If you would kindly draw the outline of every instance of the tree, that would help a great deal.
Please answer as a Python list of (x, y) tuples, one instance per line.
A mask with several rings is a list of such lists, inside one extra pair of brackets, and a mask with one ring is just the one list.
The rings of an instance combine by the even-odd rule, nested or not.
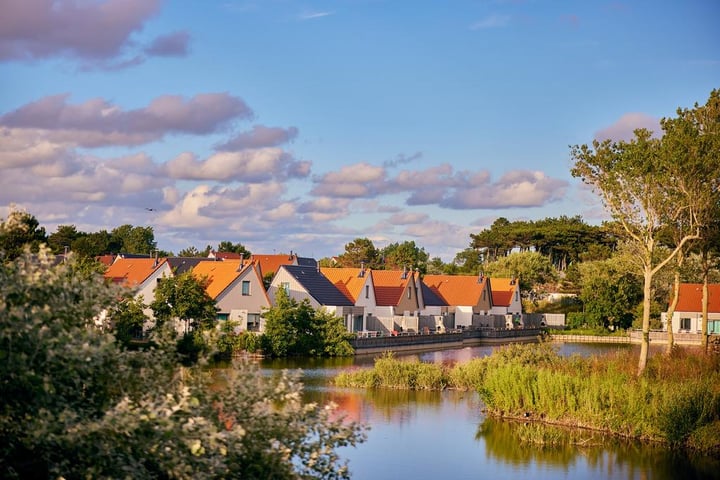
[(364, 429), (358, 424), (334, 417), (334, 407), (301, 402), (302, 387), (297, 376), (286, 373), (276, 377), (267, 377), (249, 363), (239, 362), (223, 373), (223, 388), (200, 366), (188, 369), (179, 368), (173, 342), (163, 337), (154, 338), (156, 348), (134, 351), (122, 349), (113, 335), (94, 325), (99, 312), (116, 302), (118, 291), (98, 280), (75, 276), (67, 263), (52, 268), (46, 251), (41, 252), (39, 262), (28, 255), (0, 267), (0, 351), (3, 356), (0, 373), (3, 389), (0, 402), (0, 478), (175, 478), (179, 479), (262, 478), (349, 478), (347, 466), (341, 463), (335, 448), (364, 441)]
[(21, 255), (26, 245), (30, 247), (33, 252), (38, 251), (39, 245), (47, 240), (44, 228), (39, 226), (39, 222), (34, 216), (23, 210), (11, 205), (9, 215), (4, 219), (0, 219), (0, 259), (4, 260), (12, 260)]
[(56, 231), (48, 236), (47, 242), (49, 246), (55, 254), (63, 254), (66, 250), (71, 250), (74, 242), (85, 233), (78, 231), (75, 225), (59, 225)]
[(144, 326), (148, 318), (144, 312), (146, 305), (140, 300), (135, 299), (132, 295), (128, 293), (120, 301), (115, 303), (107, 310), (107, 319), (111, 327), (111, 329), (118, 343), (125, 347), (131, 347), (134, 340), (143, 336)]
[(155, 290), (155, 297), (149, 306), (153, 311), (156, 322), (160, 326), (174, 320), (177, 320), (184, 323), (186, 332), (197, 329), (202, 330), (213, 328), (217, 320), (217, 309), (214, 301), (206, 292), (206, 282), (196, 279), (190, 271), (171, 277), (163, 277)]
[[(705, 257), (713, 249), (714, 239), (720, 238), (720, 171), (720, 90), (713, 90), (706, 104), (701, 106), (696, 103), (692, 109), (678, 109), (676, 117), (662, 119), (661, 124), (664, 131), (663, 142), (670, 158), (670, 168), (677, 186), (690, 200), (694, 223), (687, 226), (679, 222), (672, 223), (670, 227), (674, 231), (673, 239), (677, 240), (687, 230), (699, 225), (700, 235), (700, 248)], [(706, 261), (703, 278), (703, 319), (702, 324), (703, 346), (707, 346), (707, 274), (710, 263)], [(678, 256), (679, 269), (682, 264), (682, 250)]]
[(633, 322), (635, 306), (642, 301), (642, 292), (638, 280), (630, 273), (620, 274), (612, 271), (612, 274), (601, 274), (588, 279), (584, 282), (580, 296), (584, 306), (584, 316), (590, 326), (609, 328), (629, 328)]
[(234, 244), (230, 241), (221, 241), (217, 247), (217, 252), (228, 252), (240, 254), (244, 255), (245, 258), (250, 258), (251, 252), (241, 243)]
[(283, 289), (279, 289), (275, 301), (275, 305), (262, 313), (265, 320), (265, 330), (261, 338), (263, 353), (270, 356), (279, 357), (303, 355), (318, 356), (346, 356), (354, 354), (349, 341), (353, 336), (346, 329), (341, 318), (336, 317), (323, 309), (314, 310), (307, 299), (300, 302), (290, 297)]
[(153, 228), (149, 226), (147, 227), (134, 226), (126, 224), (115, 228), (111, 232), (111, 236), (119, 242), (124, 253), (139, 254), (150, 254), (157, 249), (157, 245), (154, 239), (154, 235)]
[(466, 248), (455, 255), (453, 263), (457, 268), (457, 272), (471, 275), (478, 274), (481, 269), (482, 271), (481, 255), (475, 248)]
[(422, 273), (426, 272), (429, 256), (424, 249), (416, 245), (414, 241), (405, 241), (401, 243), (393, 243), (386, 246), (381, 253), (384, 260), (385, 268), (389, 270), (397, 270), (407, 268), (412, 270), (417, 269)]
[(368, 268), (380, 268), (380, 256), (372, 241), (367, 238), (356, 238), (355, 240), (345, 245), (345, 252), (338, 257), (338, 266), (343, 267), (351, 267), (360, 268), (363, 263)]
[(183, 257), (202, 257), (207, 256), (200, 252), (195, 246), (191, 246), (181, 250), (178, 252), (178, 256)]
[(653, 276), (674, 258), (685, 243), (700, 236), (696, 233), (687, 233), (680, 240), (676, 248), (663, 258), (656, 258), (661, 228), (669, 221), (677, 221), (681, 217), (685, 217), (693, 229), (697, 228), (690, 199), (679, 190), (668, 167), (668, 155), (659, 139), (652, 138), (649, 131), (641, 129), (635, 131), (635, 138), (629, 142), (594, 141), (592, 147), (585, 145), (571, 147), (571, 155), (575, 163), (571, 173), (593, 187), (602, 198), (606, 208), (623, 229), (617, 233), (628, 240), (641, 264), (643, 279), (643, 318), (642, 325), (643, 335), (637, 373), (642, 373), (647, 363), (649, 344), (651, 295)]
[(497, 261), (489, 263), (483, 266), (484, 273), (491, 277), (519, 277), (521, 290), (527, 291), (557, 280), (557, 274), (550, 262), (548, 258), (536, 252), (525, 251), (527, 252), (513, 253), (506, 257), (501, 257)]

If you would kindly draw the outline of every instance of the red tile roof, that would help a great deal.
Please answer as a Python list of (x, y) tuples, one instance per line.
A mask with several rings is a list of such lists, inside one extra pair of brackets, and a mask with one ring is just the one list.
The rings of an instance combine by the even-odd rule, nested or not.
[(276, 273), (282, 265), (293, 265), (297, 264), (296, 259), (297, 257), (293, 254), (275, 254), (271, 255), (261, 254), (252, 255), (251, 259), (259, 264), (261, 275), (264, 276), (271, 273)]
[(232, 282), (236, 280), (243, 270), (252, 265), (249, 261), (242, 268), (240, 265), (240, 260), (227, 259), (223, 261), (204, 261), (197, 264), (192, 270), (192, 275), (198, 279), (207, 278), (208, 282), (206, 287), (206, 291), (211, 298), (216, 299)]
[(376, 305), (381, 306), (397, 306), (409, 282), (413, 277), (413, 272), (407, 272), (406, 278), (402, 278), (404, 271), (394, 270), (372, 270), (371, 272), (375, 293)]
[(157, 260), (153, 258), (119, 258), (111, 265), (110, 265), (104, 274), (104, 277), (125, 286), (133, 287), (139, 285), (167, 261), (164, 259)]
[(484, 277), (479, 281), (479, 276), (461, 275), (424, 275), (423, 281), (427, 287), (443, 300), (450, 306), (473, 306), (478, 304), (482, 295), (488, 277)]
[(492, 277), (490, 280), (490, 284), (492, 293), (492, 305), (495, 306), (509, 307), (512, 301), (515, 291), (519, 286), (519, 280), (517, 279)]
[[(676, 311), (681, 312), (702, 312), (702, 284), (698, 283), (684, 283), (680, 285), (678, 303), (676, 307)], [(708, 284), (708, 312), (713, 313), (720, 313), (720, 284)]]
[(359, 276), (360, 268), (337, 268), (321, 267), (321, 273), (331, 282), (350, 300), (355, 303), (361, 293), (362, 288), (370, 271), (366, 269), (365, 276)]

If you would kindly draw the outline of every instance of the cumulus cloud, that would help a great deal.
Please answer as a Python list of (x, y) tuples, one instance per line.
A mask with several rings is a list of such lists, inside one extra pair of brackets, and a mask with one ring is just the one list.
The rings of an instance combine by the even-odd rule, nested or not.
[(172, 56), (183, 56), (187, 55), (189, 48), (190, 34), (185, 31), (179, 31), (169, 34), (160, 36), (154, 39), (152, 43), (144, 49), (145, 53), (152, 56), (163, 56), (167, 57)]
[(615, 141), (630, 141), (634, 136), (634, 129), (644, 128), (654, 132), (654, 135), (659, 135), (661, 130), (659, 119), (642, 113), (634, 113), (630, 112), (623, 115), (613, 124), (598, 131), (594, 135), (595, 139), (602, 141), (608, 139)]
[(496, 183), (489, 182), (469, 185), (465, 188), (458, 188), (448, 194), (439, 204), (443, 207), (457, 209), (477, 209), (523, 207), (532, 207), (541, 206), (547, 203), (561, 199), (564, 195), (568, 185), (566, 181), (548, 177), (542, 172), (517, 170), (506, 173)]
[(310, 166), (309, 162), (297, 161), (289, 154), (278, 148), (266, 148), (233, 152), (218, 152), (203, 160), (198, 160), (193, 153), (184, 153), (165, 164), (165, 171), (172, 178), (188, 180), (213, 180), (222, 182), (241, 181), (252, 183), (258, 183), (276, 179), (303, 178), (309, 174)]
[(389, 178), (384, 168), (361, 163), (343, 167), (338, 171), (328, 173), (314, 179), (317, 185), (311, 190), (312, 195), (336, 198), (359, 199), (366, 200), (389, 194), (407, 194), (406, 205), (437, 205), (445, 208), (458, 209), (472, 209), (526, 207), (536, 207), (561, 198), (567, 186), (567, 182), (545, 176), (542, 172), (523, 171), (519, 170), (506, 173), (498, 181), (493, 182), (489, 172), (485, 170), (475, 171), (455, 171), (449, 163), (418, 171), (403, 170), (393, 178)]
[(286, 129), (279, 127), (268, 127), (256, 124), (250, 132), (242, 132), (224, 143), (218, 146), (218, 150), (233, 151), (237, 151), (247, 149), (253, 149), (278, 146), (292, 141), (298, 136), (298, 129), (295, 127), (290, 127)]
[[(157, 174), (157, 168), (143, 153), (105, 160), (90, 156), (73, 156), (42, 163), (34, 163), (30, 167), (4, 169), (0, 194), (0, 202), (27, 201), (58, 202), (56, 207), (60, 209), (78, 209), (76, 204), (97, 203), (108, 205), (136, 205), (143, 198), (151, 198), (156, 204), (163, 198), (162, 190), (170, 184), (165, 177)], [(26, 180), (32, 174), (32, 181)]]
[(429, 218), (428, 214), (420, 213), (402, 212), (393, 215), (388, 218), (388, 222), (397, 225), (401, 225), (424, 224)]
[[(89, 61), (98, 61), (99, 66), (108, 65), (107, 60), (121, 58), (127, 51), (131, 51), (135, 44), (131, 37), (142, 30), (146, 22), (160, 10), (161, 0), (106, 0), (102, 2), (81, 2), (70, 0), (4, 0), (0, 19), (0, 60), (31, 60), (62, 56), (66, 56)], [(143, 62), (141, 57), (131, 55), (132, 60), (114, 63), (115, 66), (127, 66)], [(151, 54), (167, 54), (168, 50), (162, 48), (163, 39), (160, 44), (147, 50)], [(175, 43), (175, 54), (180, 43)]]
[(253, 113), (243, 100), (225, 93), (205, 93), (189, 98), (173, 95), (166, 95), (155, 98), (145, 107), (126, 111), (104, 99), (94, 98), (79, 104), (68, 104), (69, 95), (64, 94), (48, 96), (22, 106), (13, 111), (0, 116), (0, 126), (16, 128), (46, 130), (45, 136), (57, 142), (66, 142), (85, 147), (95, 147), (111, 145), (137, 145), (161, 139), (168, 134), (188, 133), (201, 135), (219, 131), (233, 120), (251, 118)]
[(317, 196), (324, 196), (346, 198), (360, 198), (374, 196), (384, 190), (386, 173), (384, 168), (364, 163), (343, 166), (339, 171), (328, 173), (315, 179), (316, 184), (311, 193)]

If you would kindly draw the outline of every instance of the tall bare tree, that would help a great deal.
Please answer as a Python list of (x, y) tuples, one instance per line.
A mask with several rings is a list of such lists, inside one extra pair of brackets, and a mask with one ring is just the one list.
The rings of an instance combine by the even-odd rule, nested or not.
[[(670, 158), (662, 139), (653, 138), (648, 130), (638, 129), (630, 142), (594, 141), (592, 145), (571, 146), (571, 154), (575, 162), (571, 173), (591, 186), (601, 197), (606, 208), (622, 228), (621, 233), (636, 251), (643, 278), (643, 298), (642, 341), (637, 374), (642, 373), (646, 367), (649, 349), (650, 314), (653, 276), (672, 260), (688, 241), (699, 238), (697, 219), (691, 200), (675, 182), (674, 175), (680, 174), (682, 170), (669, 168)], [(660, 255), (658, 249), (661, 229), (670, 222), (681, 222), (693, 230), (686, 233), (669, 253)]]

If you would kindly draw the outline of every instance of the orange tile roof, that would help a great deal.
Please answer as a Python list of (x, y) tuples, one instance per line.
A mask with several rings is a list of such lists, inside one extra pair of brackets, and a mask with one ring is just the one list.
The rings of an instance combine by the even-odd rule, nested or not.
[[(684, 283), (680, 285), (678, 303), (676, 307), (676, 311), (681, 312), (702, 312), (702, 284), (698, 283)], [(708, 284), (708, 312), (713, 313), (720, 313), (720, 284)]]
[(478, 304), (488, 277), (483, 277), (479, 283), (478, 276), (462, 275), (425, 275), (423, 279), (424, 284), (450, 306), (473, 306)]
[(104, 277), (111, 280), (115, 283), (123, 284), (124, 286), (133, 287), (139, 285), (167, 261), (164, 259), (157, 260), (153, 258), (119, 258), (111, 265), (110, 265), (104, 274)]
[(332, 283), (350, 300), (355, 304), (360, 294), (370, 271), (366, 270), (365, 276), (361, 277), (359, 275), (360, 269), (356, 268), (337, 268), (321, 267), (321, 273)]
[(492, 306), (500, 306), (509, 307), (512, 301), (515, 291), (519, 284), (519, 279), (515, 279), (513, 284), (513, 279), (509, 278), (499, 278), (493, 277), (490, 279), (490, 283), (492, 294)]
[(96, 260), (106, 266), (111, 266), (115, 259), (115, 255), (109, 254), (105, 254), (107, 255), (102, 255), (95, 257)]
[(208, 282), (206, 287), (206, 291), (211, 298), (216, 299), (232, 282), (236, 280), (243, 270), (252, 265), (250, 262), (243, 262), (244, 264), (241, 268), (240, 260), (227, 259), (223, 261), (203, 261), (197, 264), (192, 270), (192, 275), (198, 279), (207, 278)]
[(371, 272), (375, 293), (376, 305), (381, 306), (397, 306), (409, 282), (413, 277), (412, 272), (408, 272), (406, 278), (402, 279), (403, 271), (397, 270), (372, 270)]
[(270, 273), (276, 273), (281, 265), (292, 265), (296, 263), (296, 256), (293, 254), (274, 254), (272, 255), (258, 254), (256, 255), (252, 255), (251, 259), (259, 264), (261, 275), (264, 276)]

